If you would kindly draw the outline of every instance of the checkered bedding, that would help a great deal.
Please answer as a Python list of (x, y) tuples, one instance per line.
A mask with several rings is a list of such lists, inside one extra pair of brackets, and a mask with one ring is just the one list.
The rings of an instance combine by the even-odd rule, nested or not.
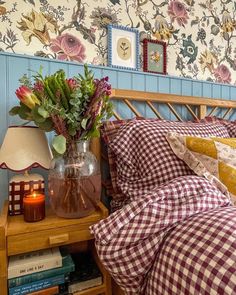
[(110, 150), (116, 155), (116, 176), (113, 182), (118, 190), (129, 200), (134, 200), (141, 195), (146, 194), (156, 186), (161, 185), (177, 177), (194, 174), (194, 172), (181, 160), (175, 155), (166, 139), (166, 133), (173, 132), (183, 135), (189, 135), (205, 137), (213, 136), (224, 137), (230, 137), (226, 128), (220, 124), (191, 123), (166, 121), (159, 121), (148, 119), (150, 120), (137, 120), (128, 122), (111, 141), (109, 145)]
[(208, 116), (203, 119), (194, 121), (197, 123), (208, 123), (206, 124), (213, 123), (220, 124), (224, 126), (227, 130), (229, 134), (230, 137), (236, 137), (236, 121), (232, 121), (216, 117), (217, 116)]
[(121, 209), (113, 213), (107, 218), (92, 226), (90, 231), (94, 234), (98, 253), (104, 265), (126, 293), (130, 295), (147, 295), (218, 294), (236, 294), (236, 207), (232, 206), (229, 197), (221, 192), (204, 178), (189, 175), (176, 178), (165, 184), (154, 188), (146, 195), (140, 196)]

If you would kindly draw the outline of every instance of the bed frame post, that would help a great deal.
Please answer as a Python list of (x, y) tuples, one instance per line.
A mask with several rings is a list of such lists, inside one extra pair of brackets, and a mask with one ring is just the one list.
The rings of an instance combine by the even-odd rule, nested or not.
[(205, 117), (207, 113), (207, 106), (205, 105), (199, 105), (199, 119), (201, 119), (205, 118)]

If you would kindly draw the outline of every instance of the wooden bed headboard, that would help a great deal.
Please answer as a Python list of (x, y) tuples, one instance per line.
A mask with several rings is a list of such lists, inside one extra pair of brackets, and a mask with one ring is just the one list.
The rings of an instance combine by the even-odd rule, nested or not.
[[(172, 94), (159, 93), (139, 91), (132, 90), (116, 89), (112, 89), (111, 99), (115, 101), (117, 100), (123, 102), (131, 111), (135, 116), (144, 116), (137, 109), (133, 103), (136, 102), (141, 102), (149, 108), (156, 117), (160, 119), (164, 119), (162, 114), (158, 110), (157, 105), (165, 105), (169, 110), (176, 120), (180, 121), (184, 121), (182, 114), (177, 111), (175, 106), (177, 105), (185, 108), (189, 115), (194, 119), (201, 119), (207, 116), (211, 116), (216, 114), (221, 109), (221, 118), (229, 118), (236, 108), (236, 101), (231, 100), (227, 100), (207, 98), (195, 96), (187, 96)], [(92, 143), (92, 150), (99, 160), (101, 158), (101, 154), (100, 143), (99, 139), (95, 139)], [(114, 117), (117, 119), (124, 119), (115, 108), (114, 113)]]

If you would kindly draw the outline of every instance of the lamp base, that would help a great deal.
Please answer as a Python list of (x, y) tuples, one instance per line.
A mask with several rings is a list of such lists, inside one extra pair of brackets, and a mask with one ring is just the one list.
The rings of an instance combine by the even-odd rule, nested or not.
[(30, 194), (33, 191), (44, 194), (44, 178), (39, 174), (30, 174), (26, 173), (24, 174), (16, 175), (11, 178), (9, 184), (9, 215), (18, 215), (23, 214), (23, 198), (26, 194)]

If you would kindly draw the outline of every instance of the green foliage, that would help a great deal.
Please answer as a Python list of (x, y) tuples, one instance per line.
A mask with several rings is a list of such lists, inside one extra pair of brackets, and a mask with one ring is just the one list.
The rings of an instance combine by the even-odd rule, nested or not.
[(60, 154), (64, 154), (66, 150), (66, 139), (63, 135), (59, 135), (54, 137), (52, 142), (52, 146), (56, 152), (56, 153)]

